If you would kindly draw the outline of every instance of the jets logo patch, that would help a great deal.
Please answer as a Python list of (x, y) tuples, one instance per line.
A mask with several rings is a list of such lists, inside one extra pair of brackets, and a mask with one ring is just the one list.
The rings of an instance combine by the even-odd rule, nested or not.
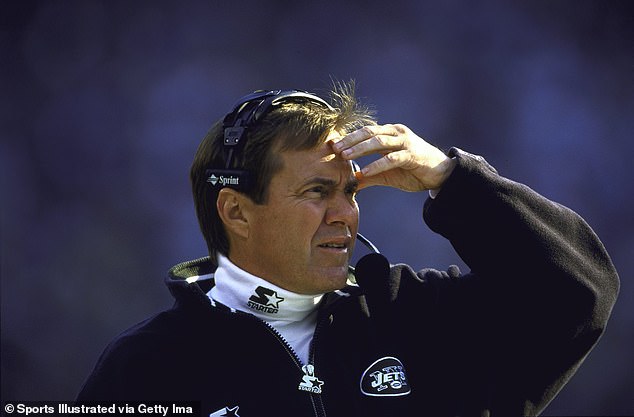
[(267, 313), (278, 313), (279, 309), (279, 304), (285, 299), (278, 296), (277, 292), (265, 287), (259, 286), (254, 290), (255, 294), (250, 297), (247, 303), (248, 307), (257, 311), (261, 311)]
[(360, 388), (362, 393), (369, 396), (401, 396), (409, 394), (411, 390), (409, 386), (403, 365), (397, 358), (391, 357), (384, 357), (379, 359), (369, 366), (362, 375), (360, 383)]

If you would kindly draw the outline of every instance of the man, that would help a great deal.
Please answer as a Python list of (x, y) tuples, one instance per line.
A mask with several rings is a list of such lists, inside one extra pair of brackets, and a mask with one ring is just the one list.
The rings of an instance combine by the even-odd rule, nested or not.
[[(481, 158), (454, 148), (446, 155), (402, 125), (376, 125), (370, 115), (356, 103), (352, 91), (344, 86), (333, 91), (333, 106), (316, 96), (298, 91), (257, 92), (242, 99), (230, 113), (210, 130), (199, 147), (191, 171), (196, 212), (211, 256), (172, 267), (166, 283), (176, 299), (175, 306), (124, 332), (106, 350), (79, 395), (79, 400), (201, 400), (203, 415), (270, 416), (396, 416), (492, 415), (513, 416), (538, 414), (569, 379), (602, 334), (618, 292), (618, 276), (601, 242), (577, 214), (500, 175)], [(430, 228), (448, 238), (472, 272), (462, 275), (455, 266), (444, 272), (428, 269), (417, 272), (405, 265), (391, 265), (377, 253), (361, 259), (355, 271), (348, 265), (359, 226), (355, 192), (377, 184), (414, 192), (429, 191), (423, 215)], [(352, 160), (367, 155), (377, 155), (376, 160), (356, 172)]]

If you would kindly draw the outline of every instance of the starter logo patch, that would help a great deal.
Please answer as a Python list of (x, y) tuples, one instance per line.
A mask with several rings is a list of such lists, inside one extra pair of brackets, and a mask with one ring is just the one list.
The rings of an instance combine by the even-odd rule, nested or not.
[(305, 391), (317, 394), (322, 394), (322, 386), (324, 382), (320, 380), (315, 376), (314, 371), (314, 365), (308, 364), (302, 367), (304, 374), (298, 388), (301, 391)]
[(365, 370), (361, 378), (360, 387), (362, 393), (369, 396), (401, 396), (409, 394), (411, 392), (403, 365), (397, 358), (391, 357), (384, 357), (376, 361)]
[(232, 407), (234, 408), (225, 407), (217, 411), (210, 414), (209, 413), (209, 417), (241, 417), (237, 414), (239, 407), (239, 406)]
[(277, 292), (265, 287), (259, 286), (255, 289), (255, 294), (250, 297), (247, 303), (248, 307), (257, 311), (261, 311), (267, 313), (278, 313), (279, 309), (279, 303), (285, 300), (283, 298), (278, 296)]

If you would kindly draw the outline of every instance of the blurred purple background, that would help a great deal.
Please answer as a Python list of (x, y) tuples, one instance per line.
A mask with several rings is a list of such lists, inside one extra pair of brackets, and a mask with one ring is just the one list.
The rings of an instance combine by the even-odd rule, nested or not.
[[(633, 3), (627, 1), (433, 2), (395, 0), (390, 2), (256, 2), (4, 1), (0, 12), (2, 67), (0, 166), (2, 170), (1, 280), (2, 400), (72, 400), (107, 342), (123, 329), (172, 304), (162, 282), (166, 269), (176, 262), (206, 254), (193, 211), (187, 172), (199, 140), (214, 121), (223, 116), (238, 97), (254, 89), (291, 88), (324, 91), (333, 79), (357, 81), (359, 95), (377, 110), (380, 123), (401, 122), (442, 148), (455, 146), (482, 155), (502, 173), (581, 213), (603, 240), (621, 275), (623, 289), (605, 336), (574, 378), (545, 412), (554, 415), (603, 415), (634, 414), (634, 302), (631, 297), (634, 268), (633, 210), (634, 46)], [(360, 193), (361, 228), (393, 261), (440, 268), (459, 262), (449, 244), (422, 225), (420, 214), (425, 195), (375, 188)]]

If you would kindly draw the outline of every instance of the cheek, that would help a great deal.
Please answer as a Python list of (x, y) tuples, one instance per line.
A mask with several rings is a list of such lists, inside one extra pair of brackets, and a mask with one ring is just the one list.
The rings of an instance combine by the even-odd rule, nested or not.
[(278, 247), (287, 247), (292, 245), (293, 248), (303, 250), (311, 247), (313, 238), (324, 221), (325, 211), (324, 203), (304, 201), (299, 204), (278, 204), (274, 206), (269, 206), (266, 211), (259, 214), (257, 221), (257, 232), (265, 235), (267, 238), (257, 238), (265, 245), (267, 240), (270, 245)]
[(259, 231), (265, 234), (268, 240), (275, 244), (277, 247), (290, 245), (304, 247), (311, 244), (312, 237), (315, 233), (321, 223), (321, 217), (316, 210), (276, 210), (268, 216), (260, 219)]

